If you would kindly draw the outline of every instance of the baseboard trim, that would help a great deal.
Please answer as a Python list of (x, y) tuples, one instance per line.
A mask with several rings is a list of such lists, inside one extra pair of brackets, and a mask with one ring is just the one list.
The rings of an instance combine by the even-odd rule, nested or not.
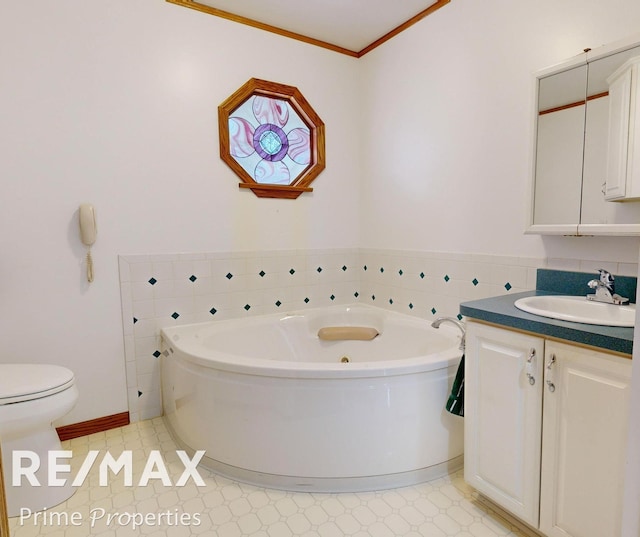
[(63, 441), (100, 432), (127, 425), (130, 423), (129, 411), (115, 414), (60, 427), (56, 428), (60, 440)]

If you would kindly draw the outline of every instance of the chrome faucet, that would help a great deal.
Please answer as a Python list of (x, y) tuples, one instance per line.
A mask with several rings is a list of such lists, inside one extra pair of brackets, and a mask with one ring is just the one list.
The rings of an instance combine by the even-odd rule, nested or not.
[(595, 294), (589, 294), (585, 296), (589, 300), (611, 304), (620, 305), (627, 304), (630, 300), (615, 293), (614, 276), (604, 269), (598, 269), (599, 275), (600, 273), (599, 279), (590, 280), (587, 284), (590, 288), (595, 289)]
[(450, 317), (440, 317), (431, 323), (431, 326), (437, 329), (444, 322), (450, 322), (454, 324), (461, 330), (462, 334), (459, 349), (464, 352), (465, 350), (465, 342), (466, 332), (464, 324), (454, 318)]

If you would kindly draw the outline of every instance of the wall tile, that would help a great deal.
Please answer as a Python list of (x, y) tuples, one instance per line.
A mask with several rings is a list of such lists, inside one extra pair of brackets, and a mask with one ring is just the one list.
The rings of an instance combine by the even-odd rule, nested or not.
[(146, 338), (155, 336), (157, 332), (157, 324), (156, 319), (138, 319), (135, 323), (131, 323), (133, 327), (133, 334), (136, 339), (142, 338)]
[(619, 263), (618, 270), (616, 274), (620, 275), (636, 277), (638, 274), (638, 264), (626, 263)]
[(141, 259), (132, 261), (129, 267), (130, 277), (130, 281), (136, 282), (141, 281), (147, 281), (153, 276), (152, 263)]
[(151, 271), (157, 279), (161, 280), (171, 280), (174, 278), (173, 265), (171, 261), (155, 261), (151, 263)]
[(549, 258), (547, 261), (547, 266), (546, 268), (558, 270), (576, 271), (580, 271), (580, 261), (571, 259)]
[(134, 281), (129, 284), (131, 291), (133, 301), (154, 300), (154, 286), (150, 285), (147, 281)]
[(119, 272), (119, 279), (121, 283), (129, 282), (131, 281), (130, 268), (130, 263), (121, 255), (118, 260)]
[[(159, 368), (160, 360), (154, 353), (160, 349), (159, 329), (164, 326), (237, 318), (359, 302), (422, 318), (429, 321), (441, 316), (458, 316), (460, 302), (536, 288), (536, 268), (543, 267), (578, 270), (604, 263), (587, 260), (548, 259), (496, 255), (366, 249), (328, 250), (305, 251), (218, 252), (120, 256), (119, 260), (129, 408), (132, 421), (158, 416), (162, 412)], [(612, 263), (613, 273), (633, 276), (637, 274), (637, 264)]]
[(134, 318), (139, 320), (140, 319), (155, 318), (155, 302), (152, 298), (151, 300), (147, 300), (133, 301), (132, 306), (133, 317), (126, 317), (124, 320), (125, 324), (128, 323), (132, 323)]
[(581, 260), (579, 263), (579, 271), (588, 273), (592, 273), (597, 274), (598, 269), (602, 268), (614, 274), (618, 273), (618, 262), (607, 262), (591, 260)]

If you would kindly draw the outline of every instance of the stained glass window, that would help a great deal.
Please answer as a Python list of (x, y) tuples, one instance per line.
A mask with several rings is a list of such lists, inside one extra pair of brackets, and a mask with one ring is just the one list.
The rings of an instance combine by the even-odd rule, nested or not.
[(324, 124), (297, 89), (293, 87), (255, 79), (251, 79), (219, 107), (219, 121), (221, 157), (242, 180), (241, 187), (251, 188), (258, 196), (297, 198), (302, 192), (313, 190), (308, 186), (324, 168)]

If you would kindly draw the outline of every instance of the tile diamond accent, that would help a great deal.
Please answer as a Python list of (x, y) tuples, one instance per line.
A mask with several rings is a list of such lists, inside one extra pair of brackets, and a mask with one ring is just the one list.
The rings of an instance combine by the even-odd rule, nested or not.
[(198, 278), (194, 275), (191, 275), (189, 278), (189, 279), (191, 282), (195, 282), (197, 279)]
[(229, 280), (231, 280), (233, 278), (233, 274), (229, 272), (229, 273), (226, 274), (226, 278)]
[(480, 283), (479, 282), (475, 277), (472, 281), (473, 285), (476, 286)]
[(245, 311), (249, 311), (251, 308), (252, 307), (248, 304), (244, 304), (246, 305), (244, 307)]
[(155, 358), (159, 358), (161, 356), (161, 352), (157, 350), (153, 353), (153, 355)]
[(423, 279), (425, 278), (425, 273), (423, 272), (422, 271), (419, 275), (420, 278)]
[(448, 282), (450, 279), (451, 278), (447, 275), (445, 275), (444, 278), (445, 282)]
[(266, 274), (262, 269), (259, 273), (260, 277), (264, 277)]
[(149, 279), (148, 282), (150, 284), (153, 286), (154, 285), (157, 283), (157, 280), (153, 277)]
[(507, 291), (511, 290), (512, 287), (510, 283), (508, 281), (504, 286)]
[(321, 273), (323, 269), (321, 268), (323, 267), (319, 267), (316, 269), (318, 273)]
[(292, 276), (295, 272), (295, 271), (292, 267), (289, 271), (289, 272)]
[(211, 315), (215, 315), (217, 312), (216, 308), (212, 307), (209, 311), (209, 312)]
[(173, 319), (178, 319), (179, 316), (180, 318), (180, 314), (178, 312), (174, 312), (171, 316)]

